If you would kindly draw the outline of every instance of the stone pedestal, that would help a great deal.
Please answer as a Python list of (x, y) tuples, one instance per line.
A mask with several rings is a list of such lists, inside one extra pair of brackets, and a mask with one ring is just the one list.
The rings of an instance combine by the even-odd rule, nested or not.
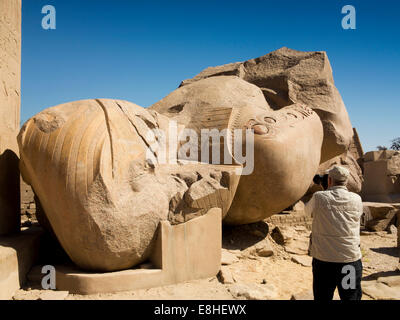
[(377, 151), (369, 152), (364, 155), (364, 181), (362, 189), (362, 195), (363, 201), (389, 203), (396, 203), (400, 202), (400, 152), (393, 150), (383, 150), (381, 151)]
[(221, 263), (222, 230), (220, 209), (211, 209), (207, 214), (179, 225), (173, 226), (167, 221), (160, 222), (157, 244), (150, 260), (155, 269), (133, 269), (116, 272), (100, 273), (83, 272), (78, 269), (64, 266), (56, 266), (56, 284), (57, 290), (66, 291), (76, 294), (94, 294), (136, 290), (168, 285), (182, 282), (216, 276), (220, 269)]
[(21, 71), (21, 0), (1, 0), (0, 3), (0, 235), (14, 233), (19, 231), (20, 223), (20, 201), (18, 159), (18, 150), (16, 138), (20, 127), (20, 93)]
[(39, 254), (40, 238), (43, 232), (41, 228), (37, 227), (33, 227), (28, 230), (24, 231), (19, 234), (10, 236), (4, 236), (0, 237), (0, 300), (11, 299), (16, 291), (22, 286), (26, 279), (26, 276), (37, 259)]

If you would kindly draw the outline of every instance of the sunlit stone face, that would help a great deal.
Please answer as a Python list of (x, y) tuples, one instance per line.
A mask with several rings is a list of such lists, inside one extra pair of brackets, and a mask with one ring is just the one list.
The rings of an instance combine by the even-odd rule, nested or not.
[(247, 118), (243, 117), (240, 122), (245, 129), (252, 129), (254, 133), (254, 170), (252, 174), (241, 178), (239, 186), (230, 210), (224, 221), (230, 224), (239, 224), (256, 222), (280, 212), (288, 207), (304, 195), (319, 165), (323, 135), (322, 125), (318, 116), (309, 108), (299, 105), (295, 105), (276, 111), (262, 110), (255, 108), (252, 114), (247, 113)]

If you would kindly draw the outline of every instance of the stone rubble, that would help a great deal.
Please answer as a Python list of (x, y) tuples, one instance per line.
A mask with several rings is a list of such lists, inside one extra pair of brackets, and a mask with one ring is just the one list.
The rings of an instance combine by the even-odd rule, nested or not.
[(311, 267), (312, 265), (312, 257), (303, 255), (292, 255), (292, 261), (306, 267)]
[(233, 296), (239, 299), (256, 300), (272, 300), (277, 299), (278, 295), (274, 286), (270, 284), (247, 284), (241, 283), (239, 284), (230, 285), (228, 290), (230, 291)]
[(218, 275), (218, 277), (221, 283), (226, 284), (232, 284), (236, 282), (232, 273), (229, 268), (225, 266), (221, 266), (221, 269)]
[(400, 286), (394, 287), (389, 286), (386, 284), (382, 282), (376, 281), (363, 281), (362, 283), (362, 287), (363, 293), (364, 293), (369, 296), (376, 300), (400, 300)]
[(229, 265), (234, 263), (238, 261), (240, 261), (239, 260), (235, 254), (233, 254), (227, 250), (223, 249), (222, 251), (221, 260), (221, 264), (224, 265)]
[(50, 301), (59, 300), (65, 300), (69, 294), (69, 292), (67, 291), (60, 291), (46, 290), (39, 295), (39, 300), (52, 300)]

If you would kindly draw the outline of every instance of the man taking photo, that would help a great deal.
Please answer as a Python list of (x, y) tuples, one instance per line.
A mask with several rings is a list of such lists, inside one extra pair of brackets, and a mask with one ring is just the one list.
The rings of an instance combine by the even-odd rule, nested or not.
[(360, 241), (360, 221), (363, 211), (363, 207), (361, 197), (355, 193), (349, 192), (346, 186), (350, 174), (347, 169), (339, 166), (334, 166), (328, 173), (328, 190), (316, 192), (305, 207), (305, 212), (313, 217), (311, 244), (311, 254), (313, 258), (313, 284), (314, 300), (332, 300), (337, 286), (341, 300), (361, 300), (362, 294), (361, 286), (362, 268)]

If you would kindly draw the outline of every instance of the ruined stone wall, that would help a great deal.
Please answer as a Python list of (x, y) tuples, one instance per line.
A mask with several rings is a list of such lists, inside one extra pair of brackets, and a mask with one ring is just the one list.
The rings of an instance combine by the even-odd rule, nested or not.
[(36, 215), (36, 204), (34, 198), (34, 194), (31, 187), (28, 185), (21, 179), (21, 224), (23, 227), (27, 227), (37, 222)]
[(20, 194), (19, 190), (18, 151), (16, 136), (20, 127), (20, 93), (21, 71), (21, 0), (1, 0), (0, 3), (0, 234), (7, 234), (19, 231)]
[(278, 214), (270, 217), (265, 220), (265, 222), (270, 223), (277, 226), (304, 226), (308, 229), (311, 230), (312, 224), (312, 218), (305, 215), (305, 213), (291, 212), (293, 213), (287, 214)]

